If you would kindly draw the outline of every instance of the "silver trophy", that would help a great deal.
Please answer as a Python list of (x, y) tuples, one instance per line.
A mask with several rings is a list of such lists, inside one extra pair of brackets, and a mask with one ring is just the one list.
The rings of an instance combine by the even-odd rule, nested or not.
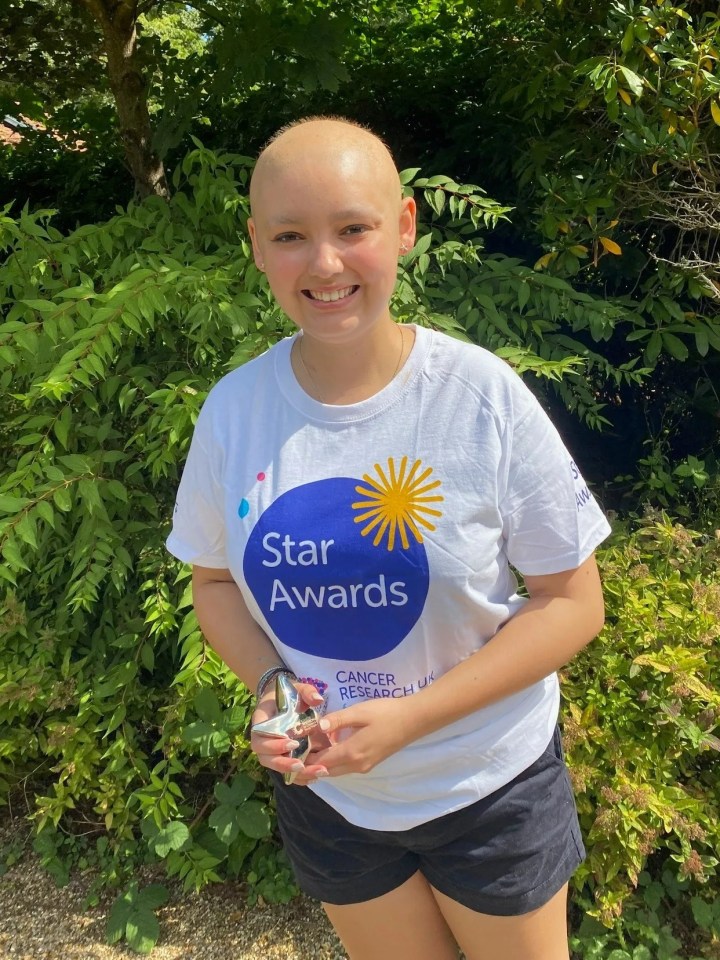
[[(299, 741), (299, 746), (289, 753), (290, 757), (304, 761), (310, 751), (310, 741), (306, 733), (315, 726), (320, 718), (320, 713), (312, 707), (301, 708), (301, 697), (287, 674), (278, 674), (275, 681), (275, 690), (277, 713), (272, 718), (252, 725), (252, 731), (268, 736), (282, 738), (286, 736)], [(284, 774), (285, 784), (292, 784), (297, 776), (293, 771)]]

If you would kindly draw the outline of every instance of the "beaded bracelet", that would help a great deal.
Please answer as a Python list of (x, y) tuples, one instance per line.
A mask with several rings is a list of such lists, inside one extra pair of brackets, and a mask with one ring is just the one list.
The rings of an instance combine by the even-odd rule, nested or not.
[(258, 682), (256, 690), (256, 700), (260, 699), (272, 681), (274, 681), (278, 675), (283, 674), (288, 676), (295, 680), (297, 679), (296, 675), (289, 668), (284, 665), (278, 665), (270, 668), (263, 673)]

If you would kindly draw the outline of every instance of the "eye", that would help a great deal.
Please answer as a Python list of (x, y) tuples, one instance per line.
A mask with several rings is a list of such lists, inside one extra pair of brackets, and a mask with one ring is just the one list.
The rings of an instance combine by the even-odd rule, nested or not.
[(287, 232), (279, 235), (273, 238), (273, 242), (278, 243), (288, 243), (301, 238), (300, 237), (299, 234), (291, 232)]
[(352, 236), (361, 235), (368, 231), (370, 228), (363, 224), (353, 224), (343, 229), (343, 234)]

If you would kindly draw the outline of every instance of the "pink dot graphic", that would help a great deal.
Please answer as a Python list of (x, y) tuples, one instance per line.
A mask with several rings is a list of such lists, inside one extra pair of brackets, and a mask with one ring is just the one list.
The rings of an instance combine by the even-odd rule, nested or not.
[(257, 474), (257, 480), (259, 481), (263, 481), (267, 475), (262, 471)]

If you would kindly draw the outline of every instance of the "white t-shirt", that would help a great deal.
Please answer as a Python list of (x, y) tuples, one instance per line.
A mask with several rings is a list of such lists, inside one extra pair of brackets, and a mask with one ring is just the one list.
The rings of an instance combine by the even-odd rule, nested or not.
[[(532, 393), (506, 364), (487, 350), (417, 327), (414, 348), (398, 376), (374, 397), (352, 405), (325, 405), (309, 397), (298, 384), (290, 365), (291, 337), (225, 377), (211, 390), (199, 417), (179, 489), (168, 549), (182, 561), (212, 568), (230, 568), (251, 613), (297, 676), (317, 682), (331, 712), (368, 699), (410, 696), (477, 651), (522, 604), (509, 563), (525, 575), (549, 574), (578, 567), (607, 535), (610, 528), (557, 433)], [(416, 741), (365, 774), (344, 775), (317, 782), (311, 788), (352, 823), (376, 829), (404, 830), (470, 804), (512, 780), (542, 754), (555, 726), (559, 701), (558, 680), (553, 676)]]

